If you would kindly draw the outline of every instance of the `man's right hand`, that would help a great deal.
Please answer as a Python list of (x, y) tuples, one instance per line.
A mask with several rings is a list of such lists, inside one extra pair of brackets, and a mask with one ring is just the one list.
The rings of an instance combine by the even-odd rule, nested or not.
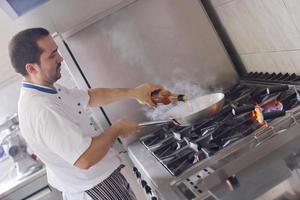
[(130, 135), (140, 131), (141, 128), (139, 126), (136, 122), (126, 119), (121, 119), (119, 120), (112, 125), (115, 126), (117, 128), (119, 136), (123, 137), (124, 138), (129, 136)]

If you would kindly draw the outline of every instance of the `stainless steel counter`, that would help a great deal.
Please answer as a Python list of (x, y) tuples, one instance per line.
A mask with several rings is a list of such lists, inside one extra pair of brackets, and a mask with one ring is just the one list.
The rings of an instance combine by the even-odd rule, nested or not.
[(16, 171), (14, 167), (13, 162), (9, 159), (1, 161), (0, 166), (1, 173), (0, 178), (0, 200), (19, 200), (24, 199), (47, 200), (63, 200), (60, 192), (50, 187), (48, 184), (45, 167), (28, 176), (21, 179), (17, 181)]
[(20, 180), (17, 180), (15, 175), (14, 177), (14, 171), (13, 164), (12, 166), (9, 159), (5, 160), (0, 163), (0, 168), (4, 168), (9, 169), (1, 172), (5, 172), (5, 176), (1, 177), (0, 184), (0, 199), (4, 200), (7, 199), (22, 199), (48, 186), (48, 184), (46, 174), (46, 169), (44, 168)]
[[(172, 176), (143, 145), (139, 140), (131, 144), (128, 149), (129, 155), (135, 165), (141, 174), (143, 180), (146, 180), (156, 195), (161, 199), (179, 200), (186, 199), (178, 189), (179, 184), (183, 183), (188, 186), (191, 191), (198, 192), (194, 188), (195, 185), (202, 191), (197, 197), (189, 199), (205, 199), (212, 195), (217, 199), (240, 199), (242, 194), (243, 199), (254, 199), (283, 181), (291, 177), (293, 169), (288, 166), (288, 158), (292, 156), (293, 158), (289, 159), (293, 161), (297, 159), (300, 150), (298, 146), (300, 138), (299, 130), (300, 126), (288, 115), (285, 117), (274, 121), (261, 134), (259, 130), (244, 138), (228, 148), (221, 151), (211, 159), (207, 159), (199, 163), (188, 170), (178, 177)], [(237, 175), (240, 185), (232, 192), (228, 191), (224, 179), (233, 175)], [(211, 168), (214, 172), (198, 180), (186, 181), (188, 179), (192, 180), (195, 175), (199, 175), (199, 172), (206, 168)], [(299, 112), (293, 116), (297, 122), (300, 117)], [(273, 129), (272, 124), (277, 125), (277, 127)], [(189, 185), (191, 181), (193, 184)]]
[(131, 160), (141, 173), (143, 181), (144, 180), (146, 180), (147, 184), (151, 187), (160, 199), (166, 199), (181, 200), (174, 192), (171, 187), (169, 183), (173, 181), (175, 177), (171, 176), (167, 171), (149, 152), (139, 141), (132, 143), (128, 148), (128, 153)]

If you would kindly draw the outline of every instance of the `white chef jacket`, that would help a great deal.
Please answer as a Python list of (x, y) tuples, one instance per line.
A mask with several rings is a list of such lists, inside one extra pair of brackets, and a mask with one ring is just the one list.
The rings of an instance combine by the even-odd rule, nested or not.
[(30, 147), (39, 158), (46, 164), (47, 176), (49, 184), (63, 192), (64, 198), (69, 200), (90, 199), (84, 191), (90, 189), (104, 180), (121, 164), (116, 151), (110, 149), (103, 159), (93, 166), (86, 170), (73, 166), (77, 160), (87, 149), (91, 143), (92, 137), (98, 135), (85, 110), (89, 101), (89, 96), (87, 91), (76, 89), (69, 89), (57, 84), (55, 85), (56, 91), (54, 89), (29, 83), (23, 82), (23, 85), (28, 85), (32, 88), (22, 87), (18, 104), (18, 110), (20, 127), (21, 133)]

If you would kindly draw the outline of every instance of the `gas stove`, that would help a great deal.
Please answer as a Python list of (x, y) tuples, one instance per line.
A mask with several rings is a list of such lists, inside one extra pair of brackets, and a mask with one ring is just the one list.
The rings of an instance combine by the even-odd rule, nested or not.
[[(176, 198), (169, 193), (174, 192), (177, 194), (179, 199), (198, 199), (213, 198), (218, 199), (218, 195), (213, 194), (220, 192), (215, 186), (221, 183), (213, 179), (220, 179), (218, 171), (223, 167), (255, 149), (265, 146), (264, 143), (297, 124), (296, 116), (299, 110), (300, 114), (300, 90), (299, 92), (300, 77), (294, 74), (277, 74), (259, 73), (250, 73), (242, 79), (234, 86), (225, 91), (225, 104), (222, 110), (218, 114), (211, 118), (203, 120), (191, 126), (177, 126), (171, 123), (157, 127), (139, 139), (136, 143), (129, 147), (129, 152), (136, 163), (145, 175), (158, 191), (158, 195), (162, 193), (160, 188), (165, 188), (169, 194), (161, 196), (162, 199), (173, 199)], [(237, 181), (235, 174), (239, 171), (225, 175), (224, 182), (228, 181), (228, 188), (233, 191)], [(163, 173), (156, 173), (154, 167), (164, 171)], [(161, 186), (162, 183), (167, 184), (171, 189)], [(145, 162), (145, 158), (151, 161), (152, 165)], [(162, 176), (163, 181), (159, 180), (158, 174)], [(136, 150), (141, 152), (137, 155)], [(142, 152), (140, 148), (145, 148)], [(214, 190), (218, 192), (211, 192)]]
[(247, 136), (256, 130), (267, 126), (272, 120), (285, 115), (286, 111), (296, 107), (300, 104), (300, 99), (297, 99), (297, 88), (286, 85), (275, 86), (271, 85), (264, 85), (238, 84), (232, 88), (225, 94), (226, 102), (222, 110), (215, 117), (201, 121), (193, 126), (183, 127), (177, 126), (170, 124), (164, 126), (140, 139), (143, 144), (172, 175), (177, 176), (184, 172), (188, 168), (203, 160), (212, 156), (222, 149)]

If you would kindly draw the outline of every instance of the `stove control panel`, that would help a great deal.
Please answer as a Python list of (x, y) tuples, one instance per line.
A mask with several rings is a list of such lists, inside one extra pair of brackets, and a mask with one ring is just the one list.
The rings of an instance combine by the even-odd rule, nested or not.
[(155, 194), (155, 192), (147, 182), (142, 176), (138, 169), (135, 167), (133, 167), (133, 171), (137, 179), (137, 181), (139, 184), (143, 189), (146, 195), (147, 199), (148, 200), (159, 200), (159, 199)]
[(205, 186), (202, 181), (203, 179), (213, 173), (214, 171), (212, 168), (208, 167), (201, 170), (185, 179), (181, 181), (176, 184), (177, 191), (181, 193), (182, 196), (189, 200), (197, 199), (201, 199), (205, 200), (212, 199), (211, 195), (208, 192)]

